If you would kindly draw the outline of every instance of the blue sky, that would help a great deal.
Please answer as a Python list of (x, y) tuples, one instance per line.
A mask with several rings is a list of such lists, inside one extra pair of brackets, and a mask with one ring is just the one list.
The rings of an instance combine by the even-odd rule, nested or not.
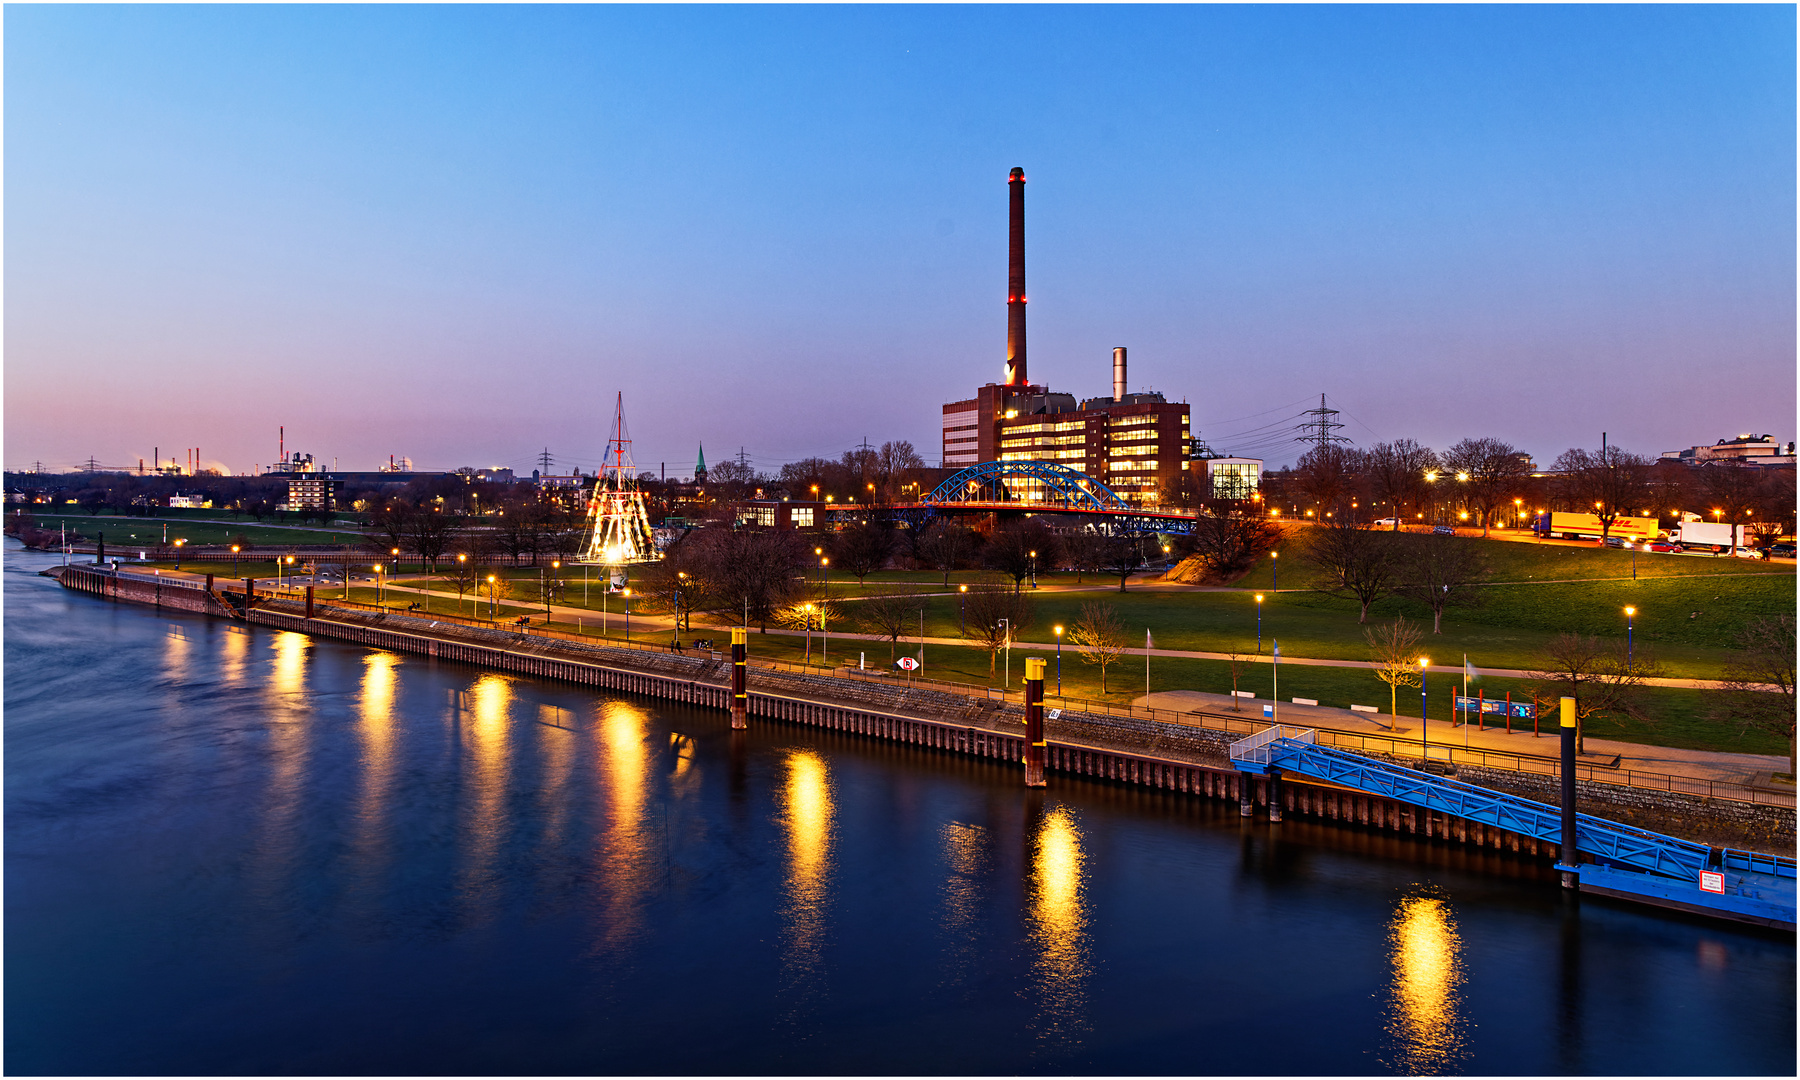
[(1082, 397), (1109, 393), (1111, 347), (1130, 347), (1133, 386), (1187, 399), (1212, 446), (1291, 460), (1291, 449), (1244, 433), (1330, 396), (1359, 445), (1406, 435), (1440, 448), (1466, 435), (1504, 437), (1544, 459), (1601, 437), (1647, 454), (1747, 431), (1795, 437), (1795, 10), (1791, 7), (697, 7), (9, 6), (5, 11), (6, 464), (128, 463), (185, 445), (236, 471), (274, 459), (278, 424), (294, 448), (363, 468), (406, 454), (421, 468), (530, 463), (539, 448), (590, 469), (600, 458), (616, 392), (623, 391), (639, 464), (686, 474), (701, 440), (714, 460), (744, 448), (758, 466), (908, 437), (935, 463), (939, 406), (999, 377), (1005, 344), (1006, 171), (1026, 168), (1031, 376)]

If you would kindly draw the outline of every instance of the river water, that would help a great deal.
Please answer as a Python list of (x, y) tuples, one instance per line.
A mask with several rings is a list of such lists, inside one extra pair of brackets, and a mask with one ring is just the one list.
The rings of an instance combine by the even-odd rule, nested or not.
[(1543, 869), (1524, 861), (1299, 822), (1244, 824), (1233, 806), (1052, 775), (1048, 791), (1023, 791), (1016, 768), (765, 722), (734, 738), (725, 716), (68, 593), (33, 573), (53, 560), (9, 546), (5, 559), (5, 1068), (17, 1073), (567, 1073), (1794, 1074), (1795, 942), (1593, 899), (1570, 902)]

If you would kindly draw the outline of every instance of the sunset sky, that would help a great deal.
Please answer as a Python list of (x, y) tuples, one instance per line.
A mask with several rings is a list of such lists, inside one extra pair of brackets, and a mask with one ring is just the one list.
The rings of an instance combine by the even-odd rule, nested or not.
[(1130, 347), (1132, 386), (1186, 399), (1211, 446), (1291, 462), (1294, 444), (1256, 434), (1328, 395), (1359, 446), (1406, 435), (1440, 449), (1465, 436), (1499, 436), (1548, 461), (1567, 447), (1609, 441), (1648, 455), (1749, 431), (1796, 437), (1795, 9), (1790, 6), (1251, 7), (187, 7), (11, 6), (5, 10), (5, 467), (124, 465), (198, 445), (208, 465), (242, 471), (274, 461), (277, 442), (359, 469), (405, 454), (421, 469), (532, 464), (546, 446), (562, 468), (597, 466), (620, 390), (642, 467), (690, 473), (698, 443), (715, 462), (744, 449), (757, 468), (904, 437), (937, 464), (940, 406), (1000, 377), (1005, 344), (1007, 170), (1026, 169), (1031, 376), (1082, 398), (1110, 393), (1110, 348)]

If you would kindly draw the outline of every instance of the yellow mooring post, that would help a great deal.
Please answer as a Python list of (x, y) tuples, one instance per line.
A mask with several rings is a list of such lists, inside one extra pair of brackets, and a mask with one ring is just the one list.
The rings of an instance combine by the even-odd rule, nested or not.
[(1026, 659), (1025, 694), (1026, 727), (1025, 768), (1025, 783), (1027, 787), (1046, 787), (1045, 772), (1046, 747), (1043, 712), (1045, 660), (1037, 656)]
[(747, 729), (747, 700), (746, 677), (747, 629), (733, 628), (731, 651), (733, 665), (732, 674), (731, 728), (735, 730)]
[(1578, 889), (1578, 864), (1575, 772), (1576, 768), (1577, 730), (1576, 699), (1563, 696), (1560, 701), (1561, 767), (1561, 820), (1562, 828), (1561, 845), (1556, 866), (1560, 872), (1563, 888)]

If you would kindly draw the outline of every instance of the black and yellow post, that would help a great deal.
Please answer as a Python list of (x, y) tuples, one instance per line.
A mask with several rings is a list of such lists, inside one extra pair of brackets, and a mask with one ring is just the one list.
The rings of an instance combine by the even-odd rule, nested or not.
[(1046, 787), (1045, 772), (1046, 746), (1043, 714), (1045, 659), (1037, 657), (1026, 658), (1025, 701), (1026, 746), (1024, 757), (1026, 787)]
[(1574, 698), (1564, 696), (1560, 701), (1561, 764), (1561, 845), (1556, 866), (1561, 875), (1562, 886), (1567, 889), (1577, 889), (1579, 884), (1577, 836), (1576, 785), (1576, 703)]
[(305, 587), (305, 619), (311, 619), (314, 617), (314, 585), (310, 584)]
[(245, 591), (245, 612), (248, 613), (254, 601), (255, 596), (254, 587), (254, 577), (247, 577), (244, 579)]
[(747, 729), (747, 688), (746, 679), (747, 657), (747, 629), (738, 628), (732, 630), (731, 652), (733, 665), (732, 676), (731, 729), (736, 730)]

